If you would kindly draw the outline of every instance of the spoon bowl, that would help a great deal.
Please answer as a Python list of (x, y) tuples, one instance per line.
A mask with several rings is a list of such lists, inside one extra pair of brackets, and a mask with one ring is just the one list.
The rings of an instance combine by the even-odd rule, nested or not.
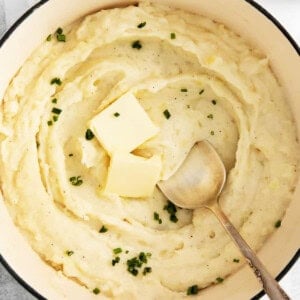
[(194, 145), (183, 163), (179, 168), (176, 173), (167, 180), (158, 182), (158, 186), (167, 198), (179, 207), (190, 209), (195, 209), (200, 207), (207, 206), (215, 202), (222, 190), (226, 181), (226, 171), (223, 163), (219, 156), (211, 144), (205, 141), (198, 142)]

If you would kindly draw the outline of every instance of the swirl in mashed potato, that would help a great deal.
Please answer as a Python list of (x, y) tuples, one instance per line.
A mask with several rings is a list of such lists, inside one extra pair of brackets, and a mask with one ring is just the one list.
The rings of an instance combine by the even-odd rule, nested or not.
[[(200, 140), (207, 140), (215, 147), (226, 167), (228, 179), (220, 200), (222, 207), (251, 247), (258, 249), (275, 228), (274, 224), (282, 218), (290, 199), (295, 182), (298, 157), (295, 127), (280, 87), (268, 65), (268, 59), (245, 43), (242, 39), (222, 25), (204, 17), (173, 9), (143, 3), (139, 6), (106, 10), (90, 15), (54, 34), (38, 48), (26, 62), (8, 87), (1, 110), (2, 118), (2, 133), (0, 171), (2, 192), (12, 217), (35, 251), (48, 263), (96, 293), (100, 291), (103, 296), (118, 298), (169, 299), (183, 298), (189, 286), (196, 285), (200, 288), (219, 282), (242, 264), (242, 259), (238, 251), (214, 216), (205, 209), (194, 210), (174, 209), (157, 188), (148, 199), (127, 199), (114, 194), (103, 194), (110, 158), (96, 138), (85, 139), (89, 121), (111, 103), (128, 92), (134, 94), (160, 132), (135, 150), (135, 154), (147, 157), (158, 154), (162, 159), (161, 179), (166, 179), (176, 170), (193, 144)], [(139, 261), (141, 253), (142, 266), (134, 265), (134, 256)], [(60, 35), (65, 36), (65, 42), (61, 40)]]

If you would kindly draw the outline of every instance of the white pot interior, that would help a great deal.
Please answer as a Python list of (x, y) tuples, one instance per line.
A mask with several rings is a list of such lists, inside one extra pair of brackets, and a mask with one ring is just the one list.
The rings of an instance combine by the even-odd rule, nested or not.
[[(239, 0), (227, 0), (225, 9), (223, 0), (206, 1), (190, 0), (161, 0), (160, 3), (164, 2), (189, 11), (205, 15), (223, 23), (268, 55), (273, 69), (283, 87), (297, 123), (298, 133), (300, 128), (300, 104), (299, 100), (300, 90), (299, 80), (300, 74), (300, 60), (295, 50), (286, 38), (274, 24), (261, 13), (245, 1)], [(85, 15), (102, 8), (118, 6), (136, 2), (136, 1), (98, 0), (51, 0), (38, 8), (18, 26), (0, 49), (1, 78), (0, 83), (0, 97), (2, 97), (10, 80), (33, 50), (44, 40), (47, 35), (59, 26), (63, 26)], [(0, 238), (0, 253), (11, 267), (25, 281), (43, 296), (49, 299), (95, 299), (94, 295), (46, 265), (32, 249), (14, 225), (1, 198), (0, 205), (0, 226), (2, 230)], [(299, 184), (282, 226), (266, 243), (259, 253), (260, 257), (272, 274), (277, 275), (291, 259), (300, 245), (300, 238), (299, 234), (300, 220), (299, 216), (300, 204), (296, 199), (300, 197)], [(221, 285), (216, 285), (201, 292), (201, 299), (220, 299), (225, 296), (231, 299), (248, 299), (256, 294), (260, 290), (260, 286), (249, 268), (245, 267), (232, 276)]]

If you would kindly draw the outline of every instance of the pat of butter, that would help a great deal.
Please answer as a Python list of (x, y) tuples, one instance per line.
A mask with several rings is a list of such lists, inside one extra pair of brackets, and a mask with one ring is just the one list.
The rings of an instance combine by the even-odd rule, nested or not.
[(106, 185), (104, 191), (110, 193), (114, 193), (124, 197), (134, 197), (139, 198), (151, 196), (155, 186), (159, 180), (162, 166), (161, 157), (156, 155), (148, 159), (130, 154), (122, 153), (115, 153), (111, 158)]
[(128, 153), (132, 151), (147, 140), (154, 136), (158, 133), (159, 128), (155, 126), (134, 95), (128, 93), (118, 99), (91, 120), (89, 126), (103, 147), (111, 154), (115, 152), (123, 152)]

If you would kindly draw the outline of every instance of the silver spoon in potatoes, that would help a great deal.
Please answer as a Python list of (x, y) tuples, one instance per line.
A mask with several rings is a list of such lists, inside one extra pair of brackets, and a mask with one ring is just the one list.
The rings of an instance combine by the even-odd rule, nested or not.
[(221, 209), (218, 200), (226, 181), (226, 171), (223, 162), (213, 147), (207, 141), (202, 141), (196, 143), (192, 148), (184, 162), (175, 173), (168, 179), (157, 183), (160, 189), (169, 200), (178, 206), (187, 209), (206, 208), (213, 212), (242, 253), (256, 276), (261, 282), (266, 294), (273, 300), (291, 299), (283, 290), (275, 279), (270, 274), (240, 234)]

